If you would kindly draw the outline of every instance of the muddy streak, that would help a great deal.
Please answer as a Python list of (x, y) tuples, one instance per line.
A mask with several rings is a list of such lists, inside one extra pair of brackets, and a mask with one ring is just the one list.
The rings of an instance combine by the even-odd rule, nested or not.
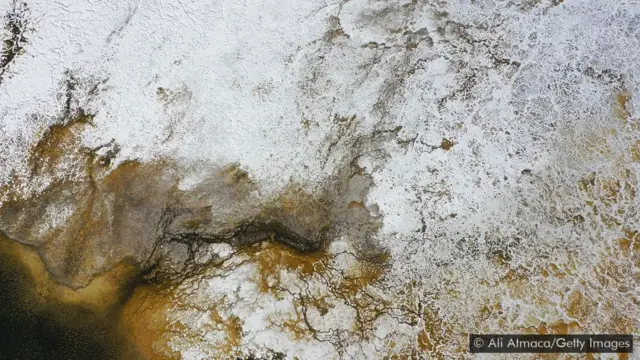
[(117, 326), (116, 321), (121, 307), (127, 296), (127, 288), (133, 286), (133, 283), (121, 283), (122, 272), (127, 273), (122, 267), (112, 276), (108, 274), (96, 279), (90, 291), (77, 292), (55, 283), (45, 270), (36, 253), (31, 249), (10, 240), (0, 234), (0, 335), (0, 359), (137, 359), (141, 358), (135, 346)]

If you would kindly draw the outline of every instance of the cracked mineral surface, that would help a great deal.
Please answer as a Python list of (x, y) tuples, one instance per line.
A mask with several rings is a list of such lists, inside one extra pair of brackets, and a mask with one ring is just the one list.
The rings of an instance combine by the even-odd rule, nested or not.
[[(249, 2), (173, 1), (0, 0), (0, 359), (475, 359), (572, 359), (578, 357), (560, 354), (469, 354), (468, 333), (569, 334), (640, 334), (640, 3), (634, 0), (508, 0), (490, 1), (258, 0)], [(640, 359), (636, 354), (585, 354), (586, 359)]]

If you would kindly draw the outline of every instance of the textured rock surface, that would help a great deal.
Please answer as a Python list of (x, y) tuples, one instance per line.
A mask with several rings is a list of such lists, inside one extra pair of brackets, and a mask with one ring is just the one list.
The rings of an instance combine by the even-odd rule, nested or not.
[(467, 332), (596, 333), (639, 333), (639, 255), (640, 118), (637, 111), (640, 69), (640, 6), (632, 1), (374, 1), (370, 0), (207, 2), (0, 0), (3, 48), (0, 59), (0, 230), (10, 238), (35, 247), (54, 280), (73, 287), (82, 287), (124, 263), (133, 264), (148, 283), (133, 290), (119, 320), (147, 357), (197, 359), (246, 357), (320, 359), (466, 358)]

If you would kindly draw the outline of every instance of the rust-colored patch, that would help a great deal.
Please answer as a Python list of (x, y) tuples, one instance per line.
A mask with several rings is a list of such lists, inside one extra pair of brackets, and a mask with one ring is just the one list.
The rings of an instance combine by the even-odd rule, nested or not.
[(384, 273), (384, 265), (388, 260), (388, 255), (382, 258), (381, 264), (377, 264), (368, 262), (358, 262), (348, 270), (346, 272), (341, 279), (339, 284), (336, 289), (339, 292), (345, 296), (353, 296), (368, 286), (374, 284)]
[(440, 148), (446, 151), (449, 151), (455, 144), (455, 142), (445, 138), (443, 138), (440, 145)]
[(640, 252), (640, 232), (627, 230), (624, 237), (618, 240), (618, 244), (624, 255), (628, 256), (636, 252)]
[(278, 299), (288, 294), (290, 283), (283, 283), (284, 276), (294, 275), (294, 281), (303, 281), (310, 285), (322, 284), (323, 291), (294, 291), (293, 296), (294, 316), (274, 317), (270, 319), (271, 325), (288, 333), (296, 340), (313, 338), (316, 333), (308, 317), (311, 310), (322, 316), (330, 312), (336, 302), (346, 304), (355, 310), (356, 316), (353, 325), (353, 333), (365, 339), (372, 333), (374, 322), (388, 310), (389, 303), (369, 292), (368, 287), (376, 282), (383, 274), (389, 256), (381, 256), (377, 263), (354, 259), (354, 265), (342, 272), (334, 268), (335, 255), (324, 251), (303, 254), (276, 242), (267, 242), (252, 247), (244, 252), (256, 266), (257, 273), (253, 280), (261, 292), (269, 293)]
[(586, 318), (597, 309), (597, 304), (592, 301), (584, 296), (581, 291), (575, 290), (568, 294), (567, 299), (568, 303), (566, 307), (567, 315), (575, 319), (584, 319)]
[(417, 336), (417, 345), (420, 350), (429, 354), (432, 358), (439, 359), (447, 359), (448, 355), (442, 352), (441, 347), (443, 345), (453, 336), (452, 330), (437, 314), (434, 310), (427, 307), (426, 306), (422, 312), (422, 328)]
[[(296, 306), (295, 314), (295, 318), (291, 318), (285, 321), (281, 324), (279, 326), (292, 335), (293, 340), (312, 339), (314, 333), (304, 321), (303, 315), (300, 310)], [(274, 322), (273, 325), (277, 325)]]
[(573, 333), (581, 329), (580, 324), (574, 321), (568, 322), (562, 321), (550, 322), (552, 323), (541, 322), (537, 328), (535, 332), (542, 335), (551, 334), (556, 334), (560, 335)]
[(75, 116), (65, 123), (57, 123), (50, 126), (44, 133), (38, 142), (32, 147), (28, 161), (33, 173), (54, 175), (53, 171), (65, 154), (76, 149), (78, 137), (86, 125), (92, 125), (93, 115), (85, 113), (81, 108)]
[(239, 317), (233, 315), (229, 317), (225, 323), (225, 331), (227, 335), (227, 339), (229, 346), (234, 347), (239, 347), (241, 343), (242, 337), (242, 322)]
[(215, 306), (209, 309), (210, 313), (210, 317), (213, 323), (219, 326), (218, 330), (223, 330), (225, 337), (225, 341), (215, 348), (220, 355), (232, 356), (240, 353), (238, 349), (240, 347), (242, 340), (242, 332), (243, 324), (241, 319), (235, 315), (230, 315), (225, 318), (218, 311)]
[(180, 324), (170, 322), (166, 317), (167, 312), (172, 309), (172, 301), (170, 295), (154, 285), (144, 285), (136, 288), (130, 298), (126, 303), (122, 311), (120, 318), (120, 324), (136, 344), (141, 355), (146, 359), (177, 360), (181, 358), (180, 354), (175, 352), (168, 346), (169, 334), (180, 330)]
[(257, 268), (258, 276), (255, 280), (261, 292), (265, 293), (267, 292), (276, 293), (282, 289), (281, 282), (282, 271), (287, 271), (296, 273), (301, 278), (308, 278), (317, 272), (321, 273), (326, 270), (326, 262), (329, 260), (326, 252), (321, 251), (310, 253), (302, 253), (284, 245), (276, 242), (266, 242), (261, 244), (255, 245), (245, 250)]

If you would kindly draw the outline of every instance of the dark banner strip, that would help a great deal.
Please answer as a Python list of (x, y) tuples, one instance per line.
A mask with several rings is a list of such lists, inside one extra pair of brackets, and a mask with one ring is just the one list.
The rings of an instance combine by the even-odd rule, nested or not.
[(560, 335), (526, 335), (504, 334), (469, 334), (469, 351), (472, 353), (633, 353), (633, 335), (596, 335), (582, 334)]

